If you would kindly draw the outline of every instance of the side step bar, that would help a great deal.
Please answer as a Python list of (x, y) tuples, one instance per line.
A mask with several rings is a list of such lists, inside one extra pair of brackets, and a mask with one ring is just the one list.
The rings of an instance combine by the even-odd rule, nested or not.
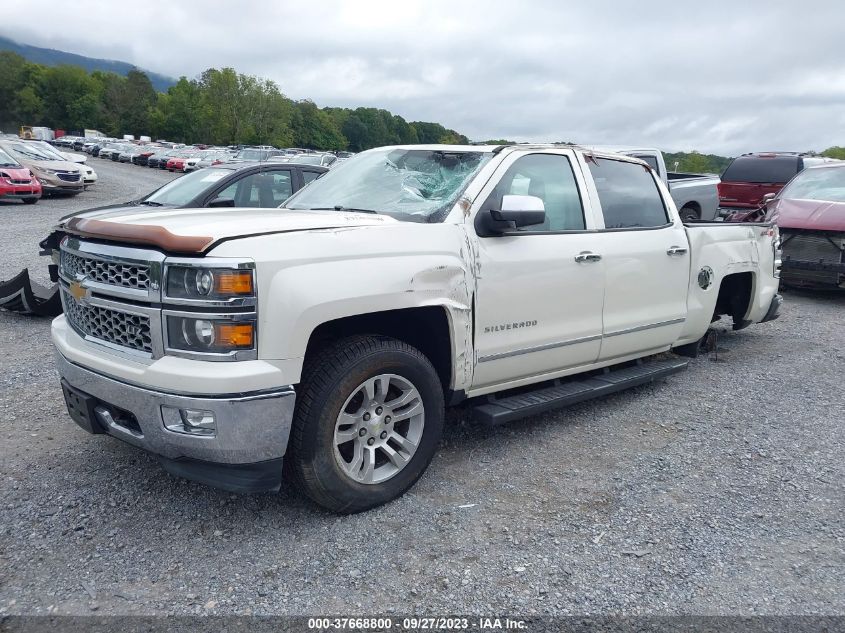
[(473, 407), (472, 414), (474, 420), (484, 425), (495, 426), (609, 394), (647, 383), (685, 370), (688, 364), (686, 359), (672, 359), (645, 363), (613, 370), (581, 380), (576, 380), (538, 389), (534, 391), (501, 398), (492, 398)]

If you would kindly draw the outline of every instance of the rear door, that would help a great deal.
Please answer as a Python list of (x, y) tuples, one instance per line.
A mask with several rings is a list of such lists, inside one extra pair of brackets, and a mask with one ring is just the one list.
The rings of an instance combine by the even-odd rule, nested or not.
[(686, 316), (690, 258), (687, 236), (682, 223), (667, 207), (670, 195), (653, 171), (638, 163), (622, 160), (587, 156), (586, 166), (591, 175), (604, 226), (600, 231), (596, 252), (601, 255), (605, 270), (602, 342), (598, 360), (606, 361), (634, 355), (643, 355), (666, 347), (678, 339)]

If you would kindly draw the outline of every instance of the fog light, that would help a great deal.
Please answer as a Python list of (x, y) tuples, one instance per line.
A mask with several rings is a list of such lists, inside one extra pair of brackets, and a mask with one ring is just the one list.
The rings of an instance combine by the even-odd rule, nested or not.
[(162, 406), (162, 415), (165, 427), (172, 432), (197, 436), (216, 436), (216, 419), (213, 411), (194, 409), (177, 409), (172, 407)]

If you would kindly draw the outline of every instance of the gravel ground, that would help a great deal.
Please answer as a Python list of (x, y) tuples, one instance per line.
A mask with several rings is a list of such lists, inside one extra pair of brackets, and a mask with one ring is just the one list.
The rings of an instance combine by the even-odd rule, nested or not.
[[(324, 513), (286, 486), (279, 494), (236, 496), (166, 475), (152, 458), (113, 439), (85, 435), (67, 417), (50, 355), (49, 322), (0, 312), (0, 493), (0, 614), (348, 614), (401, 613), (552, 614), (845, 614), (845, 445), (842, 377), (845, 373), (845, 296), (788, 292), (781, 320), (736, 332), (720, 331), (718, 351), (694, 360), (687, 372), (659, 383), (491, 431), (469, 424), (463, 411), (454, 412), (439, 453), (428, 472), (411, 492), (392, 504), (361, 515), (340, 517)], [(39, 202), (35, 207), (1, 206), (0, 211), (16, 229), (5, 239), (1, 278), (25, 265), (40, 268), (34, 245), (57, 217), (74, 208), (128, 198), (168, 178), (160, 172), (94, 160), (102, 182), (75, 200)]]

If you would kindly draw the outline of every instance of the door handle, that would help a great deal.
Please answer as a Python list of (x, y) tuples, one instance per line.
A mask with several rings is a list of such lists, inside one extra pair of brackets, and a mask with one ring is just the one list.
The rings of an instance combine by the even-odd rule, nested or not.
[(687, 253), (687, 248), (683, 247), (673, 246), (666, 251), (668, 256), (678, 256), (683, 255)]
[(584, 251), (574, 257), (575, 261), (580, 263), (589, 262), (597, 262), (601, 260), (601, 255), (593, 253), (588, 251)]

